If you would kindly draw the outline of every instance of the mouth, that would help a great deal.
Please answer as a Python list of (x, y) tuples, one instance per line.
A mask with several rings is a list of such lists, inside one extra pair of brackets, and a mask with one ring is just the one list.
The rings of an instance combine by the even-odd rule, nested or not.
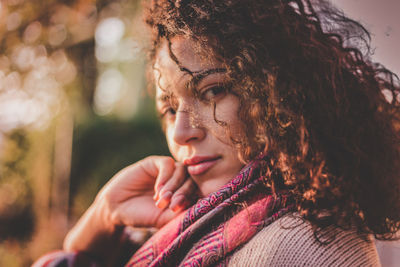
[(219, 156), (194, 156), (194, 157), (187, 159), (186, 159), (182, 162), (187, 166), (187, 170), (190, 175), (194, 176), (203, 174), (213, 167), (221, 157)]

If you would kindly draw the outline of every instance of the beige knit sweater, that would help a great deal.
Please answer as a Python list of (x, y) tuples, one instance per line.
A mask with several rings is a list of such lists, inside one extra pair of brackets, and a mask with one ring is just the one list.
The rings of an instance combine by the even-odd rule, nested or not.
[(323, 232), (318, 235), (321, 241), (327, 241), (327, 245), (322, 245), (315, 239), (314, 234), (309, 223), (304, 221), (294, 215), (287, 215), (268, 226), (261, 231), (240, 249), (233, 254), (229, 262), (229, 266), (318, 266), (381, 266), (375, 246), (372, 237), (367, 235), (361, 236), (354, 231), (344, 231), (340, 229), (332, 227)]

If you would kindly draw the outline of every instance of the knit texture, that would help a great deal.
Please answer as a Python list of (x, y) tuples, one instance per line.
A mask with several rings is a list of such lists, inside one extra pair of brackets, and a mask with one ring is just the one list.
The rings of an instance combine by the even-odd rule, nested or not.
[(316, 239), (313, 231), (309, 222), (306, 222), (297, 216), (292, 214), (281, 218), (262, 230), (240, 249), (233, 254), (229, 262), (229, 266), (333, 266), (381, 266), (372, 236), (368, 235), (360, 235), (356, 231), (352, 230), (345, 231), (335, 227), (331, 227), (317, 235), (324, 244), (319, 243)]

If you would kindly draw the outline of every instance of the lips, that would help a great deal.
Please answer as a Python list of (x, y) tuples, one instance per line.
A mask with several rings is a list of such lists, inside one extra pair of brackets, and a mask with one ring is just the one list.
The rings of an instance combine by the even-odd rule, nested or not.
[(204, 174), (206, 172), (217, 163), (217, 161), (222, 157), (218, 156), (194, 156), (194, 157), (187, 159), (186, 159), (182, 162), (187, 166), (187, 170), (189, 174), (193, 176), (198, 175)]

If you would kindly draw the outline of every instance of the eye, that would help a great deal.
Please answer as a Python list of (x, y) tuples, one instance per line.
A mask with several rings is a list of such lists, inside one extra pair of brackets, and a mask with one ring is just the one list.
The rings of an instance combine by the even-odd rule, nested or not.
[(160, 113), (160, 118), (162, 119), (166, 118), (170, 118), (170, 117), (175, 115), (176, 114), (176, 110), (174, 108), (170, 107), (165, 107)]
[(205, 101), (209, 102), (213, 100), (215, 101), (218, 98), (226, 94), (226, 87), (221, 85), (218, 86), (214, 86), (209, 88), (205, 90), (201, 93), (201, 99)]

